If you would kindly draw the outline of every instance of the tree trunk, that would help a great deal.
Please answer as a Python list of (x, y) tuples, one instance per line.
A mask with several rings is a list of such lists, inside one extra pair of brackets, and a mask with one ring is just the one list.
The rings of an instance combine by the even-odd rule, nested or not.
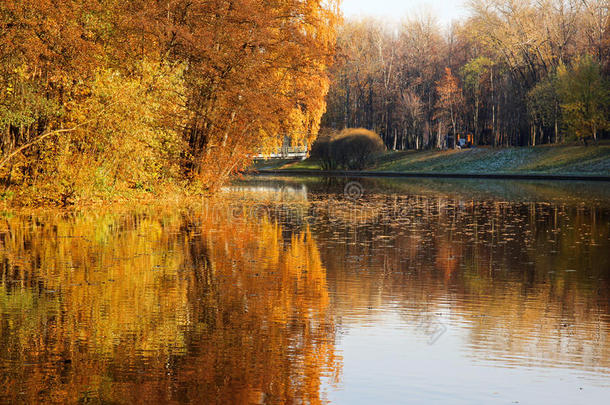
[(440, 149), (442, 148), (442, 124), (439, 120), (438, 127), (437, 144), (437, 148)]
[(494, 76), (493, 66), (490, 71), (490, 80), (492, 104), (492, 130), (493, 146), (496, 147), (499, 141), (499, 135), (497, 130), (496, 119), (496, 104), (495, 99)]
[(475, 97), (475, 102), (474, 123), (474, 135), (473, 144), (476, 145), (478, 144), (479, 136), (479, 97), (478, 93)]
[(345, 110), (344, 123), (344, 128), (350, 127), (349, 126), (350, 105), (350, 93), (349, 84), (346, 79), (346, 95), (344, 105)]
[(452, 130), (453, 132), (453, 149), (456, 149), (457, 147), (457, 139), (456, 122), (453, 111), (451, 111)]
[(531, 146), (535, 146), (536, 144), (536, 133), (537, 133), (535, 124), (534, 123), (531, 127), (531, 143), (530, 141)]

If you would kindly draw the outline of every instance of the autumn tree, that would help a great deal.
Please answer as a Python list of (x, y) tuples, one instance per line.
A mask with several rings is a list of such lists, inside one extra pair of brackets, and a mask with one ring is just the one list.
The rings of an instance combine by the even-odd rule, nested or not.
[(610, 124), (608, 117), (610, 113), (610, 82), (601, 75), (601, 66), (589, 56), (585, 56), (576, 60), (570, 67), (560, 66), (558, 74), (559, 93), (561, 97), (561, 105), (566, 125), (579, 139), (586, 143), (589, 138), (597, 142), (599, 132), (609, 128)]
[(437, 117), (440, 122), (445, 121), (449, 121), (452, 129), (453, 143), (454, 149), (457, 145), (458, 125), (458, 116), (459, 112), (463, 107), (464, 99), (456, 77), (453, 74), (450, 68), (446, 68), (444, 77), (437, 83), (437, 91), (440, 96), (436, 105), (437, 111)]
[(469, 100), (472, 106), (472, 125), (474, 129), (474, 139), (473, 141), (475, 145), (479, 143), (481, 129), (480, 120), (481, 103), (483, 98), (483, 93), (487, 79), (493, 66), (493, 62), (488, 58), (484, 57), (479, 57), (467, 63), (460, 71), (464, 83), (464, 87), (467, 92)]
[(546, 78), (536, 84), (529, 92), (527, 98), (527, 106), (533, 125), (539, 128), (542, 134), (548, 134), (548, 141), (558, 143), (559, 141), (559, 132), (561, 117), (560, 99), (558, 92), (558, 87), (557, 74), (553, 73)]
[[(436, 82), (441, 79), (443, 72), (443, 66), (446, 66), (446, 56), (447, 44), (442, 35), (443, 30), (433, 15), (423, 14), (417, 17), (407, 19), (400, 27), (399, 41), (398, 83), (399, 92), (403, 95), (409, 95), (403, 101), (410, 101), (406, 105), (410, 106), (409, 122), (417, 122), (419, 128), (411, 138), (411, 147), (418, 149), (434, 146), (435, 128)], [(414, 116), (419, 116), (419, 120), (413, 120)], [(437, 134), (437, 145), (441, 142)]]
[(401, 139), (400, 144), (400, 149), (406, 149), (406, 146), (413, 145), (415, 149), (419, 149), (423, 123), (424, 121), (424, 106), (420, 97), (412, 90), (408, 88), (404, 89), (401, 88), (399, 97), (396, 103), (396, 116), (395, 121), (400, 124)]

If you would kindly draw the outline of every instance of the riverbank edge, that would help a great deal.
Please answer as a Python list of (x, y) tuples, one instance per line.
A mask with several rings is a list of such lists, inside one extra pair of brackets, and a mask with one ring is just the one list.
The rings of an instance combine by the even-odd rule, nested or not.
[(340, 177), (348, 177), (355, 178), (359, 177), (424, 178), (444, 178), (467, 179), (494, 179), (517, 180), (547, 180), (570, 181), (583, 181), (610, 182), (610, 176), (592, 175), (542, 174), (530, 174), (496, 173), (485, 174), (479, 173), (452, 173), (430, 172), (409, 172), (369, 171), (333, 171), (311, 170), (271, 169), (260, 169), (258, 170), (249, 170), (243, 173), (245, 175), (273, 175), (296, 176)]

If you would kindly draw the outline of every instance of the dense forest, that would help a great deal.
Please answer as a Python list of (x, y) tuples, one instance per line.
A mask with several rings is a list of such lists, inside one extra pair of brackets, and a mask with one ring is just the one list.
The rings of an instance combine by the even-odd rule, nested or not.
[(327, 68), (333, 60), (339, 11), (336, 0), (3, 0), (0, 4), (0, 176), (2, 197), (23, 200), (30, 198), (66, 204), (77, 198), (111, 198), (122, 190), (159, 190), (166, 186), (189, 187), (204, 191), (216, 188), (231, 174), (242, 168), (255, 149), (278, 147), (287, 132), (297, 142), (310, 142), (316, 137), (329, 85)]
[(608, 0), (473, 0), (468, 2), (469, 17), (444, 29), (431, 15), (411, 16), (398, 25), (374, 19), (347, 20), (340, 28), (338, 36), (339, 52), (333, 71), (327, 111), (322, 125), (338, 129), (346, 127), (364, 127), (380, 133), (389, 149), (417, 149), (454, 147), (456, 138), (468, 139), (473, 145), (518, 146), (571, 141), (594, 142), (608, 134), (610, 111), (610, 29)]

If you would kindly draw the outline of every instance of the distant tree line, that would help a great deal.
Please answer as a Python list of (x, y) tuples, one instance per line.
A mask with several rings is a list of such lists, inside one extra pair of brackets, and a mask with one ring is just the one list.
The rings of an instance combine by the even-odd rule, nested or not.
[(364, 127), (380, 133), (387, 147), (393, 149), (416, 149), (454, 147), (458, 136), (465, 137), (469, 134), (474, 145), (510, 146), (558, 143), (572, 140), (595, 141), (608, 136), (610, 111), (610, 29), (608, 0), (473, 0), (469, 3), (470, 17), (444, 30), (430, 15), (408, 19), (396, 27), (375, 19), (346, 20), (339, 30), (337, 63), (333, 69), (327, 111), (323, 118), (323, 126), (334, 128)]

